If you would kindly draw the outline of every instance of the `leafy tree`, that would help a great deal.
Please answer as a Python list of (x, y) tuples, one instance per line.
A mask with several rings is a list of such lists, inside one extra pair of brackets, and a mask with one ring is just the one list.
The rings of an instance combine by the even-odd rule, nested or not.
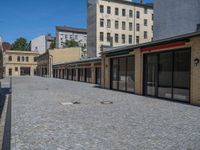
[(52, 49), (56, 48), (56, 38), (53, 38), (55, 39), (51, 42), (50, 47), (50, 49)]
[(21, 37), (17, 39), (12, 45), (12, 50), (29, 51), (30, 49), (30, 45), (25, 38)]
[(74, 40), (66, 40), (65, 44), (64, 42), (64, 47), (68, 48), (73, 47), (79, 47), (79, 43)]

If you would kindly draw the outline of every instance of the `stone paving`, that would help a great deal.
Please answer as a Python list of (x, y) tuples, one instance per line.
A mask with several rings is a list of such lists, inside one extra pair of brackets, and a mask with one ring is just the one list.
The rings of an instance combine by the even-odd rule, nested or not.
[[(37, 77), (21, 77), (17, 78), (13, 78), (12, 115), (12, 150), (23, 150), (200, 150), (200, 107), (161, 100), (114, 91), (97, 88), (90, 84), (56, 79), (52, 79)], [(114, 104), (101, 105), (100, 101), (112, 101)], [(76, 100), (82, 103), (75, 105), (68, 105), (69, 102), (75, 102)]]

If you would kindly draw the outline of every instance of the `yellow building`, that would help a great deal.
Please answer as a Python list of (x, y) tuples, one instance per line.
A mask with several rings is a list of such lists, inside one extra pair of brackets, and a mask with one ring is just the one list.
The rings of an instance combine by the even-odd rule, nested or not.
[(37, 61), (37, 57), (40, 55), (36, 52), (30, 51), (21, 51), (11, 50), (7, 50), (4, 55), (4, 60), (5, 72), (5, 76), (22, 76), (27, 75), (32, 76), (36, 75)]
[(53, 71), (52, 66), (55, 64), (61, 63), (65, 62), (76, 61), (80, 60), (81, 56), (81, 48), (77, 47), (78, 48), (67, 48), (59, 49), (49, 50), (45, 53), (39, 56), (38, 59), (38, 63), (37, 72), (39, 76), (42, 76), (53, 77)]

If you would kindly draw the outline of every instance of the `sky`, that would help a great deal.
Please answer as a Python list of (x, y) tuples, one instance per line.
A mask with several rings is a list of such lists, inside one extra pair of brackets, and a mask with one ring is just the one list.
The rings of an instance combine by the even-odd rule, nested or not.
[[(55, 26), (62, 26), (67, 25), (65, 26), (75, 27), (86, 28), (87, 24), (87, 19), (86, 0), (0, 0), (0, 36), (2, 36), (4, 41), (11, 42), (15, 41), (18, 37), (23, 37), (29, 40), (40, 35), (51, 33), (53, 35), (55, 35)], [(152, 2), (152, 0), (147, 0), (144, 2)]]

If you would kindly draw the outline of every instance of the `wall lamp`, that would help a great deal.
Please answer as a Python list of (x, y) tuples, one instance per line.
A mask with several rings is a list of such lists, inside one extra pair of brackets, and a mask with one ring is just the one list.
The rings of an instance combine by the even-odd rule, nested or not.
[(195, 60), (194, 58), (194, 63), (196, 66), (200, 63), (200, 59), (196, 58)]

